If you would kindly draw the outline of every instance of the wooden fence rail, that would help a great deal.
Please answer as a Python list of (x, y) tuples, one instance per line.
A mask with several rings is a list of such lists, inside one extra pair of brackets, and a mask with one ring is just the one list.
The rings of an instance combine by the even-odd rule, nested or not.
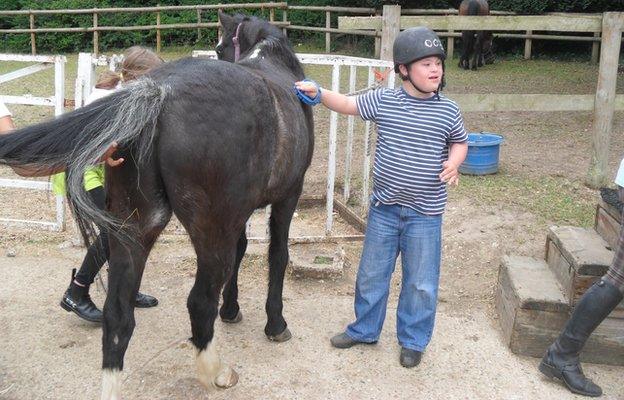
[[(196, 29), (198, 42), (202, 35), (201, 29), (219, 28), (218, 22), (202, 22), (202, 12), (219, 10), (240, 9), (268, 9), (271, 16), (270, 20), (274, 22), (275, 10), (282, 10), (282, 21), (273, 23), (282, 27), (285, 34), (289, 30), (325, 33), (325, 52), (331, 52), (331, 34), (344, 34), (375, 37), (375, 54), (378, 58), (380, 52), (381, 26), (373, 30), (363, 30), (346, 28), (342, 26), (332, 27), (332, 13), (363, 15), (377, 15), (371, 18), (380, 18), (380, 11), (374, 8), (360, 7), (303, 6), (289, 6), (287, 2), (268, 2), (266, 3), (210, 4), (122, 8), (118, 7), (79, 9), (40, 10), (0, 10), (0, 16), (29, 15), (29, 28), (7, 29), (0, 29), (0, 33), (30, 34), (31, 49), (32, 55), (36, 54), (36, 34), (47, 33), (93, 33), (93, 51), (97, 54), (99, 50), (100, 32), (115, 31), (137, 31), (156, 30), (157, 52), (161, 47), (161, 31), (168, 29)], [(451, 58), (454, 47), (454, 38), (462, 36), (457, 29), (448, 29), (448, 16), (457, 17), (458, 9), (401, 9), (401, 15), (412, 18), (410, 25), (418, 21), (440, 31), (440, 36), (448, 38), (448, 48)], [(593, 36), (532, 34), (541, 29), (527, 29), (524, 34), (496, 33), (495, 37), (519, 39), (525, 39), (525, 58), (531, 58), (532, 40), (553, 40), (587, 42), (592, 42), (592, 62), (597, 62), (599, 51), (600, 31), (594, 24)], [(92, 14), (92, 26), (88, 27), (35, 28), (35, 15), (65, 15), (67, 14)], [(155, 13), (155, 24), (128, 26), (99, 26), (98, 19), (102, 14), (115, 13), (146, 13)], [(288, 10), (296, 11), (325, 12), (325, 27), (291, 25), (288, 21)], [(189, 11), (196, 11), (196, 23), (161, 24), (161, 12)], [(570, 20), (574, 24), (578, 23), (577, 17), (598, 24), (602, 14), (576, 14), (552, 13), (547, 16), (553, 20), (551, 26), (559, 24), (563, 20)], [(525, 20), (528, 16), (518, 16), (513, 13), (492, 10), (492, 15), (510, 17), (509, 22)], [(513, 30), (513, 23), (511, 27), (499, 24), (500, 30)], [(478, 26), (482, 28), (480, 23), (476, 22), (465, 26)], [(481, 17), (466, 17), (477, 18), (482, 21)]]

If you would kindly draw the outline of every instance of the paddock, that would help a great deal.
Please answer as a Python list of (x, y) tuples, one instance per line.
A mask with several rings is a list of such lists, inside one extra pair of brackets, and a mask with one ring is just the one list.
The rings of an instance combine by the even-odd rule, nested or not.
[[(394, 334), (398, 275), (395, 279), (382, 340), (376, 345), (340, 351), (330, 348), (328, 337), (342, 329), (352, 316), (353, 281), (361, 244), (343, 243), (350, 263), (341, 279), (320, 281), (286, 276), (284, 311), (294, 338), (283, 345), (267, 342), (262, 333), (266, 267), (263, 244), (255, 244), (243, 261), (240, 280), (241, 307), (245, 316), (241, 325), (216, 324), (225, 361), (235, 362), (242, 379), (233, 390), (206, 390), (196, 381), (185, 304), (194, 273), (194, 256), (185, 236), (170, 234), (160, 240), (146, 268), (143, 287), (162, 301), (155, 309), (137, 311), (137, 327), (126, 357), (124, 395), (132, 399), (307, 398), (575, 398), (564, 388), (542, 378), (536, 368), (537, 359), (514, 356), (504, 344), (493, 307), (493, 291), (501, 256), (510, 252), (541, 257), (547, 225), (566, 222), (566, 214), (544, 213), (530, 204), (529, 199), (550, 199), (544, 192), (562, 189), (561, 196), (575, 196), (591, 204), (597, 193), (583, 186), (591, 145), (591, 112), (490, 113), (466, 113), (466, 127), (506, 133), (500, 174), (486, 179), (463, 177), (460, 189), (452, 190), (444, 225), (444, 248), (439, 310), (434, 337), (420, 368), (408, 371), (398, 365), (398, 348)], [(37, 231), (21, 228), (1, 229), (0, 238), (0, 273), (2, 277), (0, 329), (0, 399), (56, 398), (95, 398), (99, 392), (101, 331), (62, 311), (58, 304), (69, 277), (69, 270), (79, 262), (84, 250), (67, 246), (73, 235), (71, 224), (66, 232)], [(596, 73), (596, 67), (558, 64), (568, 75), (537, 85), (545, 76), (529, 77), (499, 64), (470, 83), (461, 80), (460, 72), (449, 66), (449, 95), (513, 87), (519, 91), (537, 88), (545, 94), (554, 89), (574, 93), (592, 93), (591, 79), (570, 83), (568, 77)], [(329, 116), (317, 108), (317, 150), (307, 179), (309, 194), (326, 188)], [(584, 367), (590, 377), (605, 387), (605, 398), (622, 398), (624, 390), (620, 383), (623, 368), (589, 364)], [(2, 190), (4, 209), (37, 215), (42, 201), (30, 204), (25, 195), (8, 194)], [(609, 171), (614, 172), (618, 158), (624, 151), (624, 138), (616, 133), (611, 140)], [(344, 167), (345, 135), (337, 135), (337, 171)], [(311, 215), (309, 221), (322, 230), (326, 219), (322, 208)], [(623, 114), (615, 112), (614, 132), (624, 131)], [(326, 69), (313, 69), (309, 74), (318, 74), (325, 85), (330, 83)], [(29, 120), (28, 109), (17, 108), (17, 123)], [(523, 183), (536, 183), (529, 194), (522, 192)], [(96, 304), (103, 303), (103, 292), (94, 289)], [(42, 198), (53, 209), (53, 198)], [(506, 196), (496, 192), (507, 189)], [(503, 73), (508, 80), (499, 82)]]

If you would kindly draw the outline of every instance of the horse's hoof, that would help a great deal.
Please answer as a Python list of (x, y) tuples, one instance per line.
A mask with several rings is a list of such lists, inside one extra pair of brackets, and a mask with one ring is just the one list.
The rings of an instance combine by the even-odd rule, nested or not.
[(225, 389), (235, 386), (238, 382), (239, 377), (236, 371), (230, 367), (226, 367), (215, 379), (214, 383), (217, 387)]
[(287, 327), (284, 331), (277, 335), (267, 335), (267, 337), (270, 341), (281, 342), (285, 342), (292, 338), (292, 334)]
[(221, 317), (221, 320), (226, 323), (238, 323), (242, 321), (243, 317), (241, 311), (239, 310), (237, 314), (234, 318), (227, 318)]

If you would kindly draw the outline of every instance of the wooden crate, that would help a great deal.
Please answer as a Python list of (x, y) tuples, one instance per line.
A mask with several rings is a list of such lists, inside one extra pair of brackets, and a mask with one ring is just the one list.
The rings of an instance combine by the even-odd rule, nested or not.
[[(496, 306), (505, 342), (514, 353), (541, 358), (550, 344), (556, 339), (570, 315), (570, 307), (554, 274), (544, 261), (526, 257), (505, 256), (500, 266), (496, 294)], [(624, 365), (624, 320), (607, 318), (596, 330), (587, 343), (581, 357), (582, 361), (615, 365)]]
[(610, 248), (614, 250), (616, 247), (620, 232), (622, 216), (618, 209), (608, 204), (601, 199), (597, 206), (596, 211), (594, 228), (599, 235), (607, 242)]
[(564, 295), (567, 299), (570, 306), (575, 305), (588, 288), (598, 279), (606, 273), (613, 258), (613, 252), (608, 245), (594, 230), (569, 226), (551, 226), (549, 230), (546, 243), (545, 259), (564, 291)]

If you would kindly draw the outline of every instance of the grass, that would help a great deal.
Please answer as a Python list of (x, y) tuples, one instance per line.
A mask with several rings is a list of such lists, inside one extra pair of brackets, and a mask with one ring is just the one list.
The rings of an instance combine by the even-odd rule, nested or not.
[(450, 197), (474, 199), (482, 203), (517, 207), (537, 216), (542, 224), (550, 223), (589, 227), (593, 225), (596, 199), (595, 191), (586, 187), (580, 182), (548, 176), (541, 176), (527, 177), (510, 175), (502, 171), (496, 175), (480, 176), (461, 175), (460, 180), (460, 185), (450, 190)]

